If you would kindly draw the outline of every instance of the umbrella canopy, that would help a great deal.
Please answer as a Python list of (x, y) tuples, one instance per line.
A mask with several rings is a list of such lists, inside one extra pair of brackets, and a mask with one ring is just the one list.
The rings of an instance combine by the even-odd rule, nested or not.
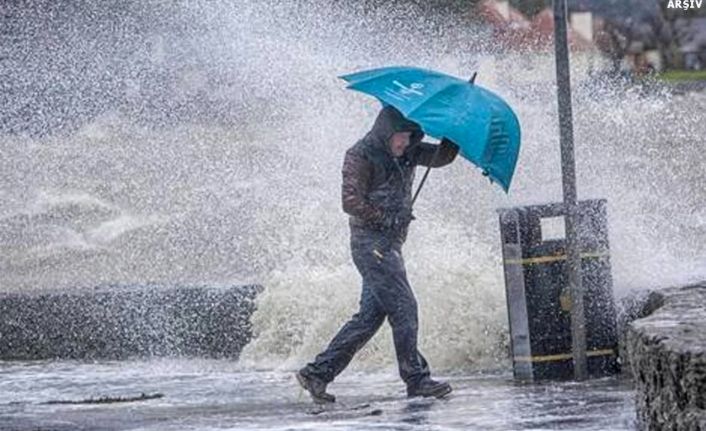
[(385, 105), (392, 105), (409, 119), (419, 124), (425, 133), (439, 139), (446, 138), (458, 145), (462, 156), (480, 168), (491, 180), (500, 184), (505, 191), (509, 190), (520, 148), (520, 125), (515, 113), (498, 95), (471, 82), (431, 70), (411, 67), (386, 67), (339, 76), (349, 83), (348, 88), (376, 97)]

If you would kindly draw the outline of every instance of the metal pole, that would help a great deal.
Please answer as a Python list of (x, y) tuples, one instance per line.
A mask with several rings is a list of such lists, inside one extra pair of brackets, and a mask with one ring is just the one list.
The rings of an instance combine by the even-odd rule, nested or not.
[(571, 317), (572, 351), (575, 380), (584, 380), (587, 376), (586, 353), (585, 320), (583, 298), (583, 290), (581, 280), (581, 262), (577, 231), (577, 199), (573, 142), (572, 113), (568, 46), (567, 35), (567, 13), (566, 0), (553, 0), (554, 11), (555, 51), (558, 99), (558, 105), (562, 170), (562, 182), (564, 205), (566, 210), (565, 223), (567, 245), (566, 256), (568, 285), (571, 299)]

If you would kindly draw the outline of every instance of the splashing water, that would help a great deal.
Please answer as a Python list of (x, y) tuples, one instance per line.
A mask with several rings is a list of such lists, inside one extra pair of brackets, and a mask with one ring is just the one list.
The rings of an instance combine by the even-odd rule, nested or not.
[[(458, 16), (407, 3), (343, 2), (290, 4), (286, 2), (106, 2), (99, 6), (3, 5), (8, 51), (0, 60), (9, 76), (0, 100), (0, 198), (0, 287), (3, 291), (88, 286), (103, 283), (260, 283), (266, 287), (254, 319), (257, 336), (241, 360), (245, 366), (290, 368), (311, 358), (356, 309), (360, 279), (349, 257), (347, 219), (340, 208), (340, 170), (344, 151), (369, 129), (379, 106), (373, 101), (344, 89), (336, 75), (364, 68), (400, 64), (429, 67), (463, 77), (479, 71), (477, 82), (498, 92), (516, 109), (523, 128), (523, 146), (510, 195), (505, 196), (465, 160), (432, 172), (415, 210), (417, 217), (404, 250), (410, 279), (420, 303), (421, 349), (436, 368), (487, 368), (506, 356), (506, 314), (496, 207), (561, 201), (561, 177), (552, 56), (502, 53), (495, 49), (486, 31)], [(705, 157), (700, 145), (706, 130), (701, 113), (706, 106), (706, 94), (671, 95), (669, 91), (642, 92), (593, 80), (574, 67), (574, 117), (579, 198), (607, 198), (614, 283), (618, 295), (630, 289), (662, 286), (706, 277)], [(390, 330), (386, 328), (361, 351), (353, 367), (387, 367), (393, 364)]]

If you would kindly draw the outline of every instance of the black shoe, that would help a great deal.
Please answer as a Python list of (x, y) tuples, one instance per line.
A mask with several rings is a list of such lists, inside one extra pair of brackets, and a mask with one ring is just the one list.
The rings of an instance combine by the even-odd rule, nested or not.
[(408, 397), (417, 397), (417, 396), (441, 398), (450, 393), (452, 390), (451, 386), (445, 382), (438, 382), (429, 378), (421, 380), (418, 384), (407, 387), (407, 393)]
[(305, 368), (296, 373), (297, 380), (303, 389), (309, 392), (314, 402), (318, 404), (333, 403), (335, 402), (335, 396), (326, 392), (327, 383), (313, 376), (308, 375)]

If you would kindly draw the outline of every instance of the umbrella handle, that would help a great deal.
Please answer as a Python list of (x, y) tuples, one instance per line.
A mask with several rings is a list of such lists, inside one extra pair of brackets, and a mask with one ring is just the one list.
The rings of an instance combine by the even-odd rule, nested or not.
[(422, 188), (433, 165), (437, 158), (441, 144), (438, 144), (436, 148), (430, 163), (416, 191), (411, 204), (413, 206)]

